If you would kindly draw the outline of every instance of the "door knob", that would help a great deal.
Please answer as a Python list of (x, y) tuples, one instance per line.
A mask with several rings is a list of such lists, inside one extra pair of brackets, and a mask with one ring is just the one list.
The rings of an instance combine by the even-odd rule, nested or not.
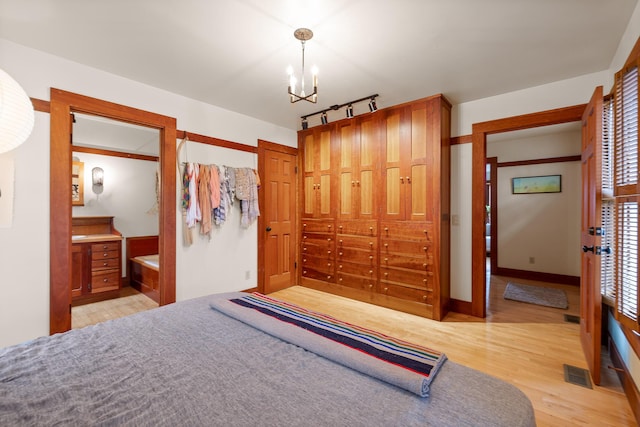
[(268, 226), (267, 228), (266, 226), (266, 231), (269, 232), (273, 229), (272, 228)]
[(585, 252), (585, 253), (591, 251), (589, 252), (594, 252), (594, 246), (582, 246), (582, 251)]

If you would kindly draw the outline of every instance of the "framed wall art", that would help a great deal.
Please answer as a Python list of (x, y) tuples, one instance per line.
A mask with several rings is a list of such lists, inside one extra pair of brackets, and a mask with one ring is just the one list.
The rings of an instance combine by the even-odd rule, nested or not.
[(524, 194), (547, 193), (557, 193), (561, 192), (561, 175), (547, 175), (544, 176), (516, 177), (512, 178), (512, 194)]
[(72, 206), (84, 206), (84, 162), (74, 161), (72, 163)]

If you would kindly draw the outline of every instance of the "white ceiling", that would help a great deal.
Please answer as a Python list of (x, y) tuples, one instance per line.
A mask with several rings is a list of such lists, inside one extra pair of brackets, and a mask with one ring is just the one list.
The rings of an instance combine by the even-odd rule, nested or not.
[[(378, 107), (385, 107), (442, 92), (456, 104), (607, 69), (638, 0), (207, 0), (0, 0), (0, 37), (144, 83), (292, 129), (300, 128), (300, 116), (378, 92)], [(319, 69), (319, 104), (302, 103), (290, 104), (286, 92), (287, 84), (286, 67), (291, 64), (299, 74), (301, 45), (292, 34), (299, 26), (312, 29), (315, 37), (306, 44), (307, 69), (315, 63)], [(365, 103), (356, 105), (356, 114), (367, 109)], [(317, 116), (309, 120), (311, 125), (320, 120)]]

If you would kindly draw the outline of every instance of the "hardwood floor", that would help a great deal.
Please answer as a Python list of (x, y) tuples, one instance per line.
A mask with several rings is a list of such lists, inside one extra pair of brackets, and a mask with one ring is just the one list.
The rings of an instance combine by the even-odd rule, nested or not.
[[(591, 389), (565, 382), (563, 363), (586, 369), (587, 365), (580, 343), (579, 324), (564, 322), (564, 314), (579, 315), (579, 287), (548, 284), (544, 286), (562, 287), (567, 293), (570, 306), (568, 310), (556, 309), (502, 299), (508, 278), (493, 276), (490, 281), (487, 318), (480, 319), (451, 312), (442, 322), (435, 321), (298, 286), (272, 293), (277, 298), (391, 335), (445, 352), (449, 360), (471, 367), (509, 382), (521, 389), (532, 401), (538, 426), (635, 426), (636, 422), (626, 398), (613, 371), (607, 369), (607, 360), (603, 359), (603, 381), (601, 386), (595, 386)], [(528, 284), (542, 283), (517, 279), (513, 281)]]
[(130, 287), (123, 287), (121, 291), (121, 297), (114, 299), (93, 303), (72, 307), (72, 329), (76, 329), (108, 320), (117, 318), (158, 307), (158, 304), (143, 294)]

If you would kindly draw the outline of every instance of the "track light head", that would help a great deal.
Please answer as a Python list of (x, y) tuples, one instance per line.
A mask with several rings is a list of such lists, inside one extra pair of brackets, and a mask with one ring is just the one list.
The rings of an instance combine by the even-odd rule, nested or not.
[(322, 112), (321, 117), (321, 122), (324, 126), (325, 125), (328, 123), (328, 120), (326, 112)]
[(370, 99), (369, 106), (370, 112), (375, 112), (377, 109), (376, 100), (375, 102), (375, 97), (374, 97)]
[(301, 125), (302, 123), (302, 129), (304, 130), (308, 129), (308, 122), (306, 117), (303, 117), (302, 120)]
[(353, 108), (352, 104), (349, 104), (346, 109), (346, 117), (348, 118), (352, 118), (353, 116)]

